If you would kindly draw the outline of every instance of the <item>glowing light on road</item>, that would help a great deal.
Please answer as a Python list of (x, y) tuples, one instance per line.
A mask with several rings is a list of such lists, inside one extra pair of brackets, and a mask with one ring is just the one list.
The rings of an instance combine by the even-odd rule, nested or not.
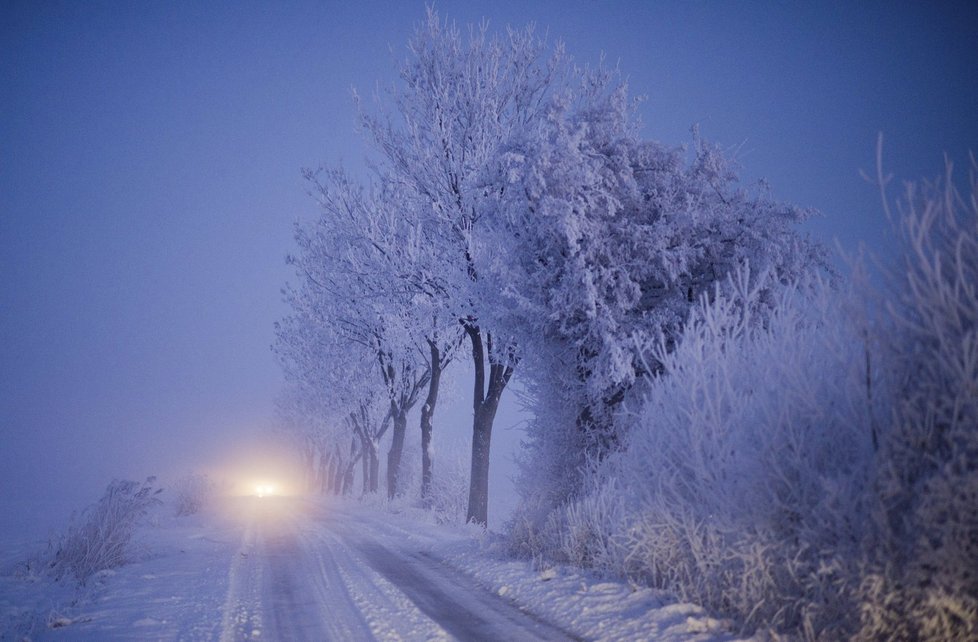
[(275, 494), (275, 486), (272, 484), (263, 483), (256, 485), (255, 490), (256, 495), (260, 498), (268, 496)]

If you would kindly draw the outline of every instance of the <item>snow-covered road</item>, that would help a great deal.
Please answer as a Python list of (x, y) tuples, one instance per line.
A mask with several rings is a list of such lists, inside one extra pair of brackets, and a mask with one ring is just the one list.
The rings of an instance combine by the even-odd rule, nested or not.
[(436, 525), (423, 510), (401, 503), (391, 505), (333, 498), (241, 497), (218, 500), (203, 513), (177, 518), (161, 508), (139, 531), (131, 564), (97, 573), (83, 587), (38, 575), (0, 571), (0, 640), (134, 641), (141, 640), (239, 641), (244, 640), (569, 640), (655, 640), (663, 642), (728, 642), (734, 639), (725, 624), (694, 605), (681, 603), (656, 591), (568, 567), (533, 564), (507, 556), (504, 538), (470, 527)]
[(410, 543), (414, 541), (379, 516), (371, 517), (361, 511), (348, 512), (293, 498), (263, 498), (244, 508), (245, 525), (241, 542), (231, 559), (221, 630), (221, 640), (271, 639), (284, 640), (365, 640), (370, 639), (445, 640), (567, 640), (575, 637), (520, 609)]

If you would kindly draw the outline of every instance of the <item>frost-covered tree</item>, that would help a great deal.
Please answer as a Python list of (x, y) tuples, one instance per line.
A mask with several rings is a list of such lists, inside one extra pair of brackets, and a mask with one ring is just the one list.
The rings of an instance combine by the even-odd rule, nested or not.
[(454, 319), (448, 319), (449, 324), (445, 323), (445, 311), (437, 306), (437, 298), (432, 297), (424, 299), (421, 309), (430, 311), (419, 324), (424, 333), (422, 337), (427, 350), (426, 365), (429, 373), (427, 394), (421, 408), (420, 417), (422, 459), (422, 472), (421, 495), (424, 502), (428, 505), (431, 494), (434, 475), (434, 458), (432, 445), (433, 433), (433, 419), (439, 395), (441, 376), (447, 366), (455, 357), (460, 341), (457, 324), (453, 324)]
[(335, 416), (336, 408), (328, 408), (319, 397), (318, 392), (292, 382), (276, 400), (278, 425), (277, 432), (297, 450), (308, 490), (322, 494), (344, 494), (350, 492), (353, 480), (352, 476), (355, 466), (366, 457), (367, 450), (359, 441), (350, 439), (353, 435), (348, 426)]
[(459, 321), (469, 342), (474, 367), (472, 463), (468, 520), (487, 523), (489, 453), (492, 427), (500, 398), (511, 378), (517, 362), (516, 347), (511, 338), (487, 325), (477, 286), (480, 276), (474, 261), (474, 247), (479, 241), (475, 232), (482, 209), (480, 204), (492, 190), (484, 181), (502, 143), (515, 131), (540, 118), (549, 96), (573, 70), (559, 46), (546, 58), (543, 44), (531, 28), (508, 31), (504, 37), (490, 36), (486, 25), (471, 29), (466, 39), (454, 25), (444, 24), (431, 8), (425, 21), (419, 26), (409, 44), (410, 55), (400, 68), (401, 83), (391, 92), (392, 113), (374, 117), (364, 111), (362, 121), (382, 156), (382, 170), (412, 198), (425, 236), (439, 260), (431, 266), (437, 282), (442, 284), (440, 303)]
[[(350, 354), (375, 366), (372, 371), (385, 390), (389, 408), (383, 420), (376, 420), (374, 396), (369, 385), (345, 402), (342, 423), (360, 439), (366, 469), (371, 471), (369, 489), (376, 490), (377, 449), (379, 437), (393, 424), (392, 441), (387, 460), (388, 493), (392, 498), (398, 491), (398, 479), (408, 413), (427, 389), (421, 416), (423, 475), (422, 492), (430, 485), (432, 419), (436, 405), (442, 371), (454, 355), (459, 342), (460, 327), (438, 302), (446, 288), (432, 276), (432, 248), (412, 211), (410, 199), (405, 199), (396, 186), (382, 177), (368, 190), (353, 182), (340, 170), (305, 172), (322, 210), (317, 220), (296, 230), (299, 253), (289, 259), (296, 267), (300, 285), (285, 292), (294, 313), (280, 327), (280, 348), (293, 343), (287, 374), (300, 361), (312, 362), (306, 371), (292, 373), (308, 385), (326, 385), (316, 371), (324, 360), (347, 362)], [(317, 394), (344, 397), (336, 388), (323, 388)], [(342, 388), (345, 382), (332, 382)]]
[(362, 493), (377, 493), (379, 486), (379, 445), (381, 439), (389, 428), (392, 416), (389, 403), (379, 394), (368, 392), (360, 396), (343, 419), (343, 425), (354, 435), (355, 441), (360, 444), (360, 449), (363, 454), (363, 463), (362, 472), (363, 478)]
[[(365, 470), (372, 465), (376, 469), (376, 452), (382, 432), (370, 431), (374, 438), (368, 441), (357, 439), (348, 420), (350, 414), (366, 398), (371, 398), (379, 392), (379, 383), (371, 366), (373, 362), (359, 344), (353, 344), (320, 322), (320, 316), (306, 306), (310, 299), (301, 297), (294, 291), (288, 291), (294, 312), (276, 324), (276, 342), (273, 348), (283, 369), (288, 386), (277, 401), (280, 428), (297, 447), (310, 480), (318, 479), (318, 486), (322, 491), (345, 492), (349, 490), (353, 468), (362, 457)], [(376, 472), (371, 489), (376, 490)]]
[(327, 493), (333, 490), (333, 476), (329, 474), (329, 470), (334, 461), (333, 448), (337, 445), (337, 441), (330, 431), (330, 423), (323, 420), (321, 416), (312, 411), (301, 387), (292, 382), (279, 394), (275, 401), (277, 422), (275, 432), (278, 438), (291, 448), (299, 459), (300, 467), (306, 490)]
[[(772, 201), (763, 189), (744, 190), (720, 151), (697, 140), (692, 153), (640, 139), (626, 88), (616, 72), (575, 68), (557, 45), (551, 55), (530, 27), (491, 37), (485, 24), (470, 30), (467, 38), (431, 10), (409, 43), (409, 55), (379, 115), (362, 109), (360, 121), (381, 155), (374, 167), (378, 188), (367, 195), (337, 172), (316, 183), (323, 206), (322, 230), (299, 239), (309, 257), (303, 271), (320, 289), (327, 278), (322, 265), (342, 263), (350, 284), (326, 287), (345, 318), (372, 319), (353, 334), (347, 321), (337, 324), (355, 340), (375, 343), (390, 398), (395, 430), (390, 462), (403, 438), (403, 409), (414, 405), (419, 383), (427, 376), (429, 398), (422, 408), (423, 479), (430, 480), (430, 420), (443, 353), (452, 343), (451, 323), (468, 339), (473, 363), (473, 427), (469, 521), (487, 522), (490, 437), (500, 399), (521, 359), (529, 357), (530, 384), (550, 406), (536, 409), (549, 418), (534, 443), (543, 447), (539, 469), (578, 470), (588, 452), (601, 456), (618, 442), (614, 413), (649, 361), (643, 350), (661, 335), (674, 341), (694, 300), (746, 260), (787, 280), (817, 260), (815, 248), (801, 241), (791, 227), (807, 213)], [(421, 347), (423, 367), (407, 346)]]
[(626, 85), (616, 71), (599, 69), (582, 72), (578, 84), (550, 97), (542, 117), (513, 133), (490, 166), (485, 183), (492, 186), (475, 227), (474, 263), (483, 280), (480, 296), (493, 324), (517, 340), (539, 405), (533, 430), (533, 473), (549, 470), (555, 477), (545, 485), (565, 493), (577, 487), (573, 480), (588, 455), (601, 459), (620, 439), (614, 415), (638, 378), (657, 373), (661, 366), (647, 348), (662, 339), (669, 345), (675, 342), (695, 301), (726, 281), (732, 271), (748, 262), (756, 271), (771, 271), (774, 284), (788, 282), (821, 262), (819, 248), (801, 238), (794, 227), (810, 212), (772, 200), (762, 185), (750, 190), (739, 185), (731, 164), (720, 150), (696, 137), (690, 150), (641, 139)]
[[(413, 344), (411, 330), (413, 326), (411, 297), (414, 293), (410, 279), (416, 275), (408, 271), (403, 256), (417, 230), (409, 228), (410, 218), (401, 215), (399, 194), (391, 184), (383, 184), (368, 190), (351, 182), (342, 171), (306, 173), (316, 190), (321, 214), (310, 226), (297, 228), (296, 237), (300, 252), (291, 258), (302, 284), (287, 294), (293, 308), (307, 310), (306, 321), (319, 327), (321, 333), (331, 333), (341, 344), (338, 350), (362, 350), (386, 392), (393, 429), (391, 445), (387, 459), (387, 490), (390, 498), (399, 492), (398, 477), (406, 429), (407, 415), (429, 383), (430, 369)], [(361, 415), (360, 398), (352, 411), (354, 418)]]

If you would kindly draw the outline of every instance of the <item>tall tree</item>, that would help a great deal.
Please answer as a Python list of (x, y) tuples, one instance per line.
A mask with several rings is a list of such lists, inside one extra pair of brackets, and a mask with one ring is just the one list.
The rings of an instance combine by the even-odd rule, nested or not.
[(383, 171), (413, 199), (416, 212), (422, 217), (422, 228), (440, 260), (435, 267), (439, 283), (446, 285), (443, 302), (459, 322), (469, 340), (474, 368), (472, 462), (468, 519), (484, 525), (487, 521), (489, 454), (492, 427), (500, 399), (517, 366), (517, 349), (511, 338), (485, 324), (475, 286), (480, 278), (473, 256), (480, 204), (494, 189), (485, 182), (488, 169), (504, 140), (542, 115), (547, 99), (574, 70), (559, 45), (548, 58), (543, 44), (530, 28), (509, 31), (505, 37), (490, 37), (486, 25), (472, 29), (465, 40), (455, 26), (443, 22), (431, 8), (424, 23), (419, 26), (409, 44), (409, 57), (400, 67), (401, 82), (390, 94), (394, 114), (374, 116), (364, 112), (361, 119), (383, 157)]
[(745, 261), (757, 272), (770, 271), (782, 282), (822, 262), (819, 248), (803, 239), (793, 227), (811, 212), (773, 201), (762, 186), (750, 190), (739, 185), (731, 164), (719, 150), (696, 137), (692, 149), (672, 148), (639, 137), (633, 102), (628, 99), (627, 88), (617, 71), (598, 68), (584, 72), (580, 84), (550, 98), (544, 117), (519, 130), (505, 142), (484, 182), (494, 185), (473, 233), (485, 241), (474, 246), (474, 263), (483, 280), (480, 295), (492, 325), (517, 339), (539, 395), (553, 412), (537, 412), (533, 438), (543, 451), (531, 460), (537, 472), (551, 470), (550, 488), (573, 493), (575, 471), (583, 470), (588, 458), (601, 458), (620, 441), (615, 421), (621, 404), (637, 378), (656, 373), (659, 367), (648, 348), (661, 336), (669, 343), (677, 338), (693, 304)]

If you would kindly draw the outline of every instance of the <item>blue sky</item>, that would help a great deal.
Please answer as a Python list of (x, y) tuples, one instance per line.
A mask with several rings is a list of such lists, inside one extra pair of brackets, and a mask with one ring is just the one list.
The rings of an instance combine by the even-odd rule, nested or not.
[[(425, 7), (422, 2), (5, 2), (0, 9), (0, 480), (6, 496), (83, 502), (94, 498), (111, 477), (190, 470), (220, 457), (223, 450), (269, 426), (281, 378), (269, 349), (273, 322), (285, 312), (278, 292), (290, 275), (283, 258), (291, 249), (292, 222), (316, 213), (300, 177), (300, 168), (340, 162), (357, 171), (367, 151), (356, 134), (350, 88), (366, 93), (395, 81), (394, 64)], [(886, 134), (886, 167), (903, 180), (940, 173), (945, 151), (961, 165), (978, 143), (978, 21), (973, 3), (816, 2), (564, 2), (438, 2), (440, 13), (465, 24), (486, 17), (496, 28), (533, 22), (551, 39), (562, 38), (577, 62), (595, 62), (602, 53), (628, 75), (632, 92), (648, 97), (641, 108), (645, 136), (669, 143), (685, 143), (695, 123), (705, 137), (737, 150), (746, 177), (768, 179), (777, 197), (823, 211), (811, 232), (851, 248), (862, 240), (884, 253), (888, 244), (877, 192), (860, 178), (859, 169), (873, 169), (877, 132)], [(464, 410), (445, 421), (464, 433)]]

